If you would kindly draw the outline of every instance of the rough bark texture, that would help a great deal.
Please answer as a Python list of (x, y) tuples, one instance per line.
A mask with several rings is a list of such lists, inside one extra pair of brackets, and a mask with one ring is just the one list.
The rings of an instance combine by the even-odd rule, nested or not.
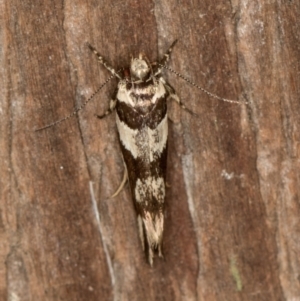
[[(63, 300), (231, 300), (300, 300), (300, 207), (299, 203), (300, 153), (300, 66), (300, 6), (299, 1), (219, 0), (174, 1), (127, 1), (75, 0), (58, 1), (2, 0), (0, 4), (1, 23), (0, 40), (1, 117), (0, 150), (1, 157), (0, 184), (1, 201), (0, 238), (0, 300)], [(168, 184), (164, 244), (165, 261), (156, 259), (152, 269), (147, 264), (138, 238), (136, 218), (128, 186), (114, 199), (107, 199), (121, 183), (123, 168), (113, 115), (101, 121), (94, 117), (106, 111), (117, 84), (113, 79), (79, 115), (56, 126), (40, 132), (33, 130), (66, 116), (87, 99), (109, 76), (86, 46), (89, 41), (117, 68), (127, 65), (131, 56), (144, 51), (152, 61), (161, 56), (175, 38), (179, 38), (169, 66), (219, 96), (249, 102), (248, 106), (229, 104), (209, 97), (170, 73), (165, 75), (187, 106), (200, 116), (195, 118), (171, 103), (169, 109), (172, 120), (169, 133)], [(93, 196), (89, 181), (93, 182)]]

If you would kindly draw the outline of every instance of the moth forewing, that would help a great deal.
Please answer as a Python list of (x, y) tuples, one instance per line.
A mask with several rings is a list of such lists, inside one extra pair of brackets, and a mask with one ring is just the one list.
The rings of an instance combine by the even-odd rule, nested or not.
[(146, 75), (141, 72), (137, 72), (128, 80), (124, 79), (124, 82), (118, 85), (117, 101), (116, 108), (116, 119), (120, 143), (123, 156), (128, 172), (128, 178), (131, 190), (133, 200), (137, 214), (140, 236), (143, 248), (148, 255), (149, 262), (152, 266), (154, 254), (157, 253), (162, 257), (162, 242), (164, 219), (163, 215), (165, 198), (165, 191), (168, 129), (166, 100), (168, 96), (167, 91), (161, 81), (150, 72)]

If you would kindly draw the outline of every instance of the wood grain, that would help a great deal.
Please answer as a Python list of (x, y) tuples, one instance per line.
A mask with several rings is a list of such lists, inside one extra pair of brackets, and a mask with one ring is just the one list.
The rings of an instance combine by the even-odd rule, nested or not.
[[(28, 1), (5, 0), (0, 3), (1, 40), (0, 63), (1, 96), (0, 151), (1, 160), (0, 181), (1, 204), (0, 221), (0, 300), (7, 300), (220, 300), (298, 300), (300, 296), (300, 227), (299, 186), (300, 96), (299, 75), (300, 43), (299, 32), (300, 6), (298, 1), (155, 1), (82, 1)], [(113, 115), (101, 121), (94, 116), (105, 112), (116, 87), (116, 81), (112, 80), (78, 116), (39, 133), (33, 130), (66, 116), (87, 99), (109, 76), (86, 46), (89, 41), (116, 69), (128, 65), (131, 56), (143, 51), (152, 62), (158, 59), (176, 38), (180, 39), (172, 54), (171, 67), (211, 92), (225, 98), (247, 101), (249, 105), (234, 105), (211, 98), (169, 72), (164, 76), (176, 90), (185, 104), (200, 117), (193, 117), (170, 102), (169, 109), (171, 119), (169, 136), (168, 183), (164, 246), (165, 261), (156, 259), (151, 270), (144, 257), (137, 233), (136, 218), (128, 186), (114, 199), (108, 199), (122, 181), (123, 168)], [(94, 200), (89, 184), (91, 180), (93, 184)]]

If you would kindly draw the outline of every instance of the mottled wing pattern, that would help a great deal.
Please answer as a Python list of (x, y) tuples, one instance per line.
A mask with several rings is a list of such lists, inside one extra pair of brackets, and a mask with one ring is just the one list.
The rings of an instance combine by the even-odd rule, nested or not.
[(144, 249), (148, 254), (148, 259), (152, 266), (154, 253), (162, 257), (162, 240), (164, 220), (163, 214), (165, 197), (166, 167), (167, 161), (167, 143), (168, 129), (167, 106), (166, 100), (168, 95), (163, 82), (155, 79), (138, 84), (124, 83), (120, 85), (117, 95), (116, 115), (120, 143), (123, 156), (128, 172), (128, 177), (134, 203), (138, 216), (138, 220), (140, 235)]

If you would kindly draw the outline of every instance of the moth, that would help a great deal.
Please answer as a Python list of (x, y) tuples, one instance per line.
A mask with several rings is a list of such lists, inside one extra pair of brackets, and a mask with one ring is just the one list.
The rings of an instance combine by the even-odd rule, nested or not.
[[(80, 107), (68, 116), (38, 130), (44, 129), (52, 126), (77, 114), (100, 90), (110, 79), (115, 77), (119, 80), (115, 99), (111, 100), (109, 109), (102, 115), (97, 117), (101, 119), (116, 110), (116, 121), (120, 145), (125, 165), (125, 172), (122, 184), (128, 179), (133, 201), (137, 214), (137, 220), (142, 246), (152, 267), (155, 254), (163, 258), (162, 245), (164, 226), (164, 208), (166, 193), (166, 181), (168, 138), (168, 124), (167, 103), (168, 99), (173, 99), (184, 109), (194, 114), (183, 105), (173, 89), (162, 77), (162, 69), (166, 68), (192, 85), (213, 97), (233, 103), (240, 103), (236, 101), (221, 98), (205, 90), (165, 65), (169, 62), (171, 53), (177, 41), (175, 40), (160, 61), (152, 63), (142, 54), (132, 59), (128, 67), (117, 71), (100, 55), (94, 47), (88, 44), (89, 48), (95, 53), (100, 64), (104, 66), (111, 74), (110, 78)], [(114, 195), (122, 189), (122, 185)]]

